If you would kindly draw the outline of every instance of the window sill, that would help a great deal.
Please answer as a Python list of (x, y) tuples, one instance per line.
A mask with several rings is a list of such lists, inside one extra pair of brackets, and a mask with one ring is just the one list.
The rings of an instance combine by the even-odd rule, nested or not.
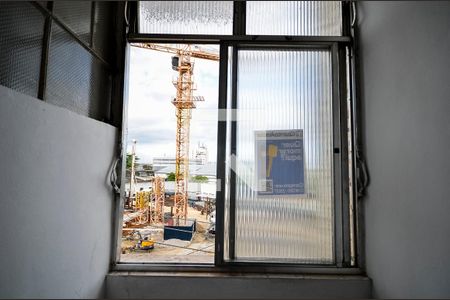
[(262, 299), (324, 298), (369, 298), (371, 294), (371, 279), (361, 275), (305, 275), (283, 274), (245, 273), (205, 272), (159, 272), (115, 271), (107, 275), (106, 282), (106, 298), (113, 298), (186, 299), (230, 299), (234, 298), (245, 299), (257, 298)]
[(285, 265), (285, 266), (265, 264), (267, 265), (256, 265), (240, 264), (224, 266), (216, 266), (212, 264), (184, 264), (180, 263), (170, 264), (130, 263), (118, 263), (112, 267), (111, 271), (116, 272), (144, 272), (153, 273), (157, 272), (170, 273), (184, 273), (192, 272), (196, 274), (204, 273), (215, 274), (262, 274), (282, 274), (305, 275), (361, 275), (364, 273), (358, 268), (340, 268), (333, 266), (314, 265), (306, 266), (307, 265), (299, 266)]

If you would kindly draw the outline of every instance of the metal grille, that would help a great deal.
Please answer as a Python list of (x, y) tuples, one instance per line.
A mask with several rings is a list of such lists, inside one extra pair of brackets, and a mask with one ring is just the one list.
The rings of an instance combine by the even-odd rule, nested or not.
[(84, 41), (90, 45), (91, 43), (91, 22), (92, 6), (92, 2), (88, 1), (54, 1), (54, 14), (66, 25)]
[(52, 36), (50, 48), (48, 72), (47, 87), (45, 99), (50, 103), (69, 109), (80, 114), (100, 120), (104, 120), (108, 119), (109, 112), (110, 90), (110, 76), (101, 64), (65, 31), (56, 24), (53, 24)]
[(45, 19), (43, 15), (35, 8), (31, 4), (24, 2), (0, 2), (0, 84), (36, 98), (38, 93), (42, 43)]

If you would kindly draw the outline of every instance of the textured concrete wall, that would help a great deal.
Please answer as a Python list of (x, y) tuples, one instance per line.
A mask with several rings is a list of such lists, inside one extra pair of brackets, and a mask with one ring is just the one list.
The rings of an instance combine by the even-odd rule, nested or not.
[(95, 298), (103, 295), (105, 279), (109, 266), (112, 224), (111, 220), (113, 199), (107, 176), (113, 157), (117, 130), (113, 127), (48, 104), (0, 86), (0, 204), (0, 297), (23, 298)]
[(434, 2), (429, 1), (415, 2), (363, 2), (357, 2), (358, 10), (361, 50), (364, 130), (366, 153), (371, 181), (365, 201), (367, 271), (373, 282), (373, 296), (383, 298), (450, 297), (450, 157), (450, 1)]

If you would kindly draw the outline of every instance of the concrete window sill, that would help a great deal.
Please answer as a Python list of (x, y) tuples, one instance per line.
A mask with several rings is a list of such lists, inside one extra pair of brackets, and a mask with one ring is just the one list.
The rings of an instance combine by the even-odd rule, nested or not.
[(365, 276), (349, 275), (308, 275), (262, 274), (239, 274), (184, 272), (112, 272), (106, 276), (106, 298), (113, 298), (182, 299), (286, 299), (313, 298), (369, 298), (371, 294), (371, 280)]

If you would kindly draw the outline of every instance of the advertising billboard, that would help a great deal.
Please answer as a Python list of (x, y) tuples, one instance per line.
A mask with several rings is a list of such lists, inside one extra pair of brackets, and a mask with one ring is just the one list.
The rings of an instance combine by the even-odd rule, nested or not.
[(293, 195), (300, 195), (305, 193), (304, 186), (304, 142), (302, 129), (296, 129), (294, 130), (277, 130), (255, 131), (255, 150), (257, 182), (257, 190), (258, 196)]

